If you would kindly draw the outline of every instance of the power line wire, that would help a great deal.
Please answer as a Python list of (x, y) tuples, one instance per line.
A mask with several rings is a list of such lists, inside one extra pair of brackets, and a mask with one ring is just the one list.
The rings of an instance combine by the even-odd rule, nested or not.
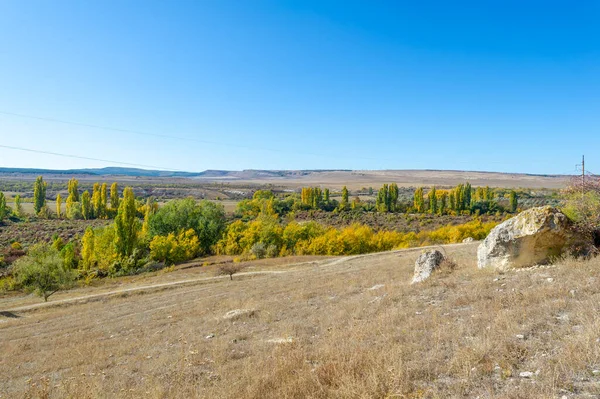
[[(54, 118), (36, 116), (5, 111), (0, 110), (0, 114), (55, 123), (71, 125), (118, 132), (125, 133), (129, 133), (144, 136), (170, 139), (216, 145), (264, 151), (283, 153), (292, 153), (292, 151), (287, 151), (279, 149), (251, 146), (241, 144), (229, 143), (186, 137), (172, 135), (153, 133), (136, 130), (113, 127), (77, 122), (70, 121)], [(333, 154), (323, 154), (301, 151), (293, 151), (294, 154), (298, 154), (315, 156), (327, 158), (342, 158), (347, 159), (347, 157), (340, 157)], [(352, 156), (352, 159), (374, 160), (381, 161), (394, 161), (391, 159), (386, 159), (371, 157)]]
[(112, 164), (124, 165), (145, 168), (149, 168), (159, 170), (180, 171), (175, 169), (156, 166), (141, 164), (125, 162), (103, 159), (76, 155), (59, 153), (55, 152), (33, 149), (29, 148), (12, 146), (4, 145), (0, 144), (0, 148), (37, 153), (63, 157), (95, 161), (104, 162)]

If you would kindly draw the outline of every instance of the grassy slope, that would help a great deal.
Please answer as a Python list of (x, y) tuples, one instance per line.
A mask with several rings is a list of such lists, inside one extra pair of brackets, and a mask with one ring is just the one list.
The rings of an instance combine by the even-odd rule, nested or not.
[[(476, 244), (446, 247), (459, 266), (452, 274), (439, 273), (421, 285), (409, 286), (413, 265), (421, 249), (346, 258), (339, 260), (324, 259), (289, 267), (290, 273), (247, 276), (179, 288), (118, 297), (68, 306), (51, 307), (17, 314), (17, 318), (0, 316), (0, 395), (4, 397), (40, 396), (59, 397), (87, 397), (328, 398), (395, 397), (404, 398), (465, 397), (524, 398), (574, 397), (600, 394), (600, 377), (591, 372), (600, 366), (599, 261), (580, 263), (569, 262), (554, 268), (512, 272), (499, 276), (490, 271), (478, 271), (475, 265)], [(185, 269), (143, 280), (124, 280), (123, 286), (206, 276), (212, 272), (207, 268)], [(232, 320), (222, 319), (225, 312), (241, 308), (257, 310), (254, 315)], [(27, 299), (0, 298), (0, 308), (8, 309)], [(519, 372), (540, 370), (531, 378), (519, 378)], [(267, 340), (292, 338), (292, 343), (272, 343)], [(273, 269), (278, 266), (273, 262), (254, 267)]]

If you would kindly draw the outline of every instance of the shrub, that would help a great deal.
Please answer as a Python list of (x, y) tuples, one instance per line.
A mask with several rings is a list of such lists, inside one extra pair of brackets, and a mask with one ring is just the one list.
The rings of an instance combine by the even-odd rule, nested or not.
[(261, 259), (265, 257), (267, 252), (267, 250), (265, 244), (261, 242), (256, 242), (258, 243), (253, 244), (251, 248), (251, 252), (257, 259)]
[(42, 219), (50, 219), (51, 217), (51, 212), (48, 206), (47, 205), (43, 205), (45, 206), (42, 206), (37, 214), (38, 217)]
[(150, 243), (150, 257), (154, 260), (163, 262), (167, 265), (169, 265), (195, 258), (198, 254), (200, 250), (200, 243), (193, 229), (186, 230), (188, 231), (183, 231), (177, 236), (170, 232), (167, 236), (155, 236)]
[(225, 214), (223, 206), (204, 200), (197, 203), (192, 197), (187, 199), (175, 200), (169, 202), (150, 217), (148, 224), (150, 237), (161, 236), (168, 236), (169, 233), (176, 234), (181, 231), (187, 231), (192, 228), (198, 238), (199, 244), (199, 253), (206, 254), (212, 253), (212, 247), (218, 242), (226, 228), (226, 223)]
[(266, 257), (273, 258), (278, 256), (279, 250), (278, 252), (278, 247), (275, 245), (269, 245), (266, 250)]

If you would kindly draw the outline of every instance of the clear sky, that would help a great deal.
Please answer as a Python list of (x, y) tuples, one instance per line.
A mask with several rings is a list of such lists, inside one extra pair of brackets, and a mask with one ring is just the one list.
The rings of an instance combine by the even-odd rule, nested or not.
[[(58, 1), (5, 0), (0, 2), (0, 145), (188, 171), (211, 169), (456, 169), (543, 173), (571, 173), (585, 152), (590, 170), (600, 170), (600, 89), (600, 1), (332, 1), (320, 0), (286, 1), (238, 0), (155, 1), (147, 0)], [(0, 147), (0, 166), (57, 168), (102, 167), (113, 163), (45, 155)], [(15, 114), (121, 129), (114, 130), (21, 117)]]

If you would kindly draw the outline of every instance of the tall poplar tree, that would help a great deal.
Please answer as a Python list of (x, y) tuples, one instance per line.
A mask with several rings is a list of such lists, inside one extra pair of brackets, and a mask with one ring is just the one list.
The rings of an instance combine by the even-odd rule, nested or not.
[(92, 217), (93, 210), (90, 195), (88, 190), (84, 191), (81, 197), (81, 209), (83, 218), (87, 220), (91, 219)]
[(346, 209), (348, 208), (349, 200), (349, 194), (348, 190), (346, 186), (345, 185), (342, 189), (342, 197), (340, 205), (341, 210), (342, 209)]
[(105, 218), (107, 215), (107, 184), (103, 183), (101, 187), (101, 198), (100, 205), (101, 213), (99, 217), (101, 217)]
[(398, 210), (399, 189), (396, 183), (392, 183), (389, 187), (389, 196), (388, 194), (389, 202), (389, 207), (388, 207), (390, 212), (394, 212)]
[(14, 199), (14, 207), (15, 207), (14, 211), (16, 215), (16, 216), (21, 217), (23, 216), (23, 210), (21, 200), (21, 196), (17, 194)]
[(144, 209), (144, 216), (141, 233), (142, 237), (147, 237), (149, 230), (149, 223), (152, 216), (157, 210), (157, 205), (153, 198), (149, 197), (146, 202)]
[(420, 187), (415, 190), (413, 204), (415, 209), (417, 213), (422, 213), (425, 211), (424, 200), (424, 191), (422, 187)]
[(59, 218), (59, 220), (62, 216), (62, 208), (61, 210), (62, 204), (62, 196), (59, 194), (57, 194), (56, 199), (56, 208), (57, 218)]
[(46, 204), (46, 195), (47, 183), (43, 181), (43, 176), (38, 176), (34, 184), (34, 209), (36, 216)]
[(437, 201), (437, 195), (435, 186), (433, 186), (431, 190), (430, 190), (428, 194), (429, 204), (429, 212), (432, 214), (436, 214), (438, 210)]
[(510, 207), (510, 211), (511, 213), (515, 213), (517, 211), (518, 205), (518, 200), (516, 192), (513, 190), (511, 190), (509, 199)]
[(111, 210), (115, 212), (118, 210), (119, 206), (120, 199), (119, 197), (118, 186), (116, 182), (115, 182), (111, 185), (110, 192), (110, 202)]
[(464, 197), (465, 209), (471, 209), (472, 201), (471, 199), (472, 195), (472, 189), (471, 185), (468, 181), (465, 185), (464, 190)]
[(6, 198), (3, 192), (0, 192), (0, 223), (1, 223), (8, 213), (8, 208), (6, 204)]
[(81, 252), (82, 260), (81, 264), (84, 270), (89, 270), (92, 266), (94, 262), (94, 253), (95, 237), (93, 229), (89, 226), (88, 226), (82, 238), (82, 247)]
[(448, 196), (447, 192), (443, 191), (440, 197), (439, 208), (439, 213), (440, 215), (444, 215), (446, 212), (447, 206)]
[(137, 239), (138, 225), (138, 221), (136, 217), (136, 213), (135, 198), (131, 187), (126, 187), (123, 192), (123, 198), (120, 203), (117, 215), (115, 219), (115, 248), (118, 255), (122, 257), (130, 256), (133, 252)]
[(378, 212), (386, 212), (389, 210), (388, 205), (389, 201), (388, 196), (388, 186), (389, 185), (385, 184), (379, 189), (378, 194), (376, 200), (376, 208)]
[(98, 183), (94, 183), (93, 187), (92, 196), (92, 206), (93, 210), (92, 215), (93, 218), (98, 218), (102, 215), (100, 215), (101, 211), (101, 201), (100, 184)]
[(69, 192), (68, 198), (70, 198), (72, 202), (78, 202), (80, 201), (78, 187), (78, 180), (74, 178), (71, 178), (68, 183), (68, 194)]
[(66, 214), (68, 218), (80, 217), (80, 215), (75, 215), (74, 208), (74, 204), (80, 202), (78, 187), (78, 182), (75, 178), (71, 178), (68, 183), (68, 196), (66, 200)]

